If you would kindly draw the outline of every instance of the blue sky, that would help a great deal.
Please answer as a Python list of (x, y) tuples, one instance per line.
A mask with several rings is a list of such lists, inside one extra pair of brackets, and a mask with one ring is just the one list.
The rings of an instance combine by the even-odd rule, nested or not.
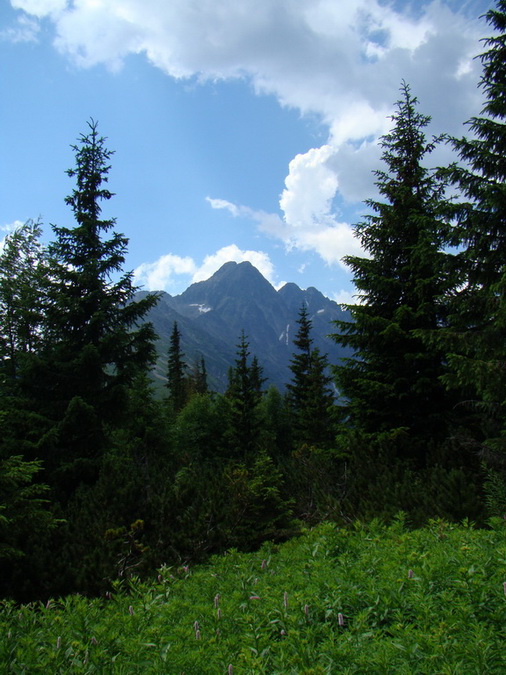
[[(51, 237), (50, 224), (72, 225), (72, 214), (63, 202), (74, 186), (64, 171), (74, 165), (71, 146), (93, 117), (114, 153), (109, 184), (115, 195), (104, 211), (130, 239), (126, 270), (135, 270), (137, 284), (176, 295), (193, 282), (206, 279), (227, 260), (250, 260), (277, 287), (290, 280), (302, 287), (315, 286), (334, 300), (348, 301), (354, 291), (350, 274), (341, 262), (342, 256), (361, 252), (350, 227), (365, 211), (362, 200), (374, 195), (373, 169), (381, 168), (378, 138), (390, 128), (389, 118), (404, 78), (420, 101), (420, 111), (433, 117), (429, 133), (465, 134), (464, 122), (481, 110), (480, 65), (473, 57), (480, 51), (479, 39), (491, 33), (480, 15), (495, 3), (485, 0), (170, 0), (1, 0), (0, 5), (0, 147), (0, 237), (26, 219), (41, 217), (47, 238)], [(449, 148), (439, 148), (430, 161), (435, 165), (450, 161)]]

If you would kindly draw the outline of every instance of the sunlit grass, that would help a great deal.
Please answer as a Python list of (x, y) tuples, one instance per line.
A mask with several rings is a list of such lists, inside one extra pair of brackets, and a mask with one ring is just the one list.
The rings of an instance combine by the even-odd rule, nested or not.
[(92, 599), (74, 596), (40, 605), (18, 606), (5, 602), (0, 611), (1, 673), (164, 673), (168, 675), (216, 673), (250, 674), (399, 673), (455, 674), (506, 673), (505, 635), (506, 617), (506, 528), (499, 520), (489, 531), (437, 521), (420, 530), (407, 531), (400, 519), (389, 527), (376, 523), (347, 530), (326, 523), (281, 546), (266, 545), (256, 554), (243, 554), (233, 551), (197, 568), (164, 568), (151, 583), (135, 580), (117, 585), (108, 598)]

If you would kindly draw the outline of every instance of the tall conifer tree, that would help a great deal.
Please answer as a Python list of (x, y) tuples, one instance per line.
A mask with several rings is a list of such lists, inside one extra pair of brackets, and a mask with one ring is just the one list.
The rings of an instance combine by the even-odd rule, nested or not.
[(334, 441), (335, 434), (334, 423), (334, 394), (331, 387), (331, 377), (326, 373), (327, 365), (327, 360), (325, 356), (320, 354), (318, 348), (313, 348), (313, 340), (311, 336), (312, 322), (308, 315), (306, 306), (302, 305), (297, 322), (299, 328), (293, 343), (299, 351), (292, 356), (290, 367), (293, 376), (291, 382), (287, 386), (287, 398), (292, 420), (292, 431), (296, 444), (302, 444), (313, 445), (326, 448), (331, 446)]
[(451, 406), (439, 378), (445, 372), (444, 355), (437, 347), (426, 346), (416, 334), (417, 330), (436, 330), (445, 320), (444, 304), (440, 299), (454, 283), (448, 264), (450, 257), (441, 251), (447, 237), (443, 211), (443, 184), (423, 163), (435, 146), (426, 140), (424, 129), (431, 119), (416, 110), (417, 102), (406, 83), (401, 86), (402, 96), (392, 117), (394, 124), (392, 131), (382, 138), (383, 160), (387, 167), (386, 171), (376, 171), (378, 191), (384, 200), (367, 200), (372, 213), (354, 228), (368, 257), (348, 256), (344, 259), (354, 272), (354, 282), (361, 296), (358, 304), (348, 305), (353, 321), (337, 321), (339, 332), (333, 336), (339, 344), (352, 347), (356, 354), (335, 369), (337, 385), (342, 395), (349, 425), (362, 431), (373, 433), (404, 427), (417, 436), (433, 436), (442, 432)]
[(468, 123), (472, 138), (450, 139), (462, 162), (444, 172), (460, 190), (463, 198), (454, 208), (456, 242), (464, 248), (459, 257), (462, 281), (453, 297), (450, 329), (444, 332), (442, 343), (448, 351), (452, 375), (446, 379), (449, 385), (466, 386), (469, 398), (480, 402), (484, 434), (499, 434), (506, 426), (506, 144), (506, 0), (498, 0), (496, 8), (488, 11), (485, 16), (488, 23), (495, 31), (494, 35), (483, 41), (487, 49), (480, 55), (483, 71), (480, 85), (486, 97), (481, 116), (471, 118)]
[(185, 405), (187, 398), (188, 384), (185, 376), (186, 366), (184, 359), (184, 354), (181, 348), (181, 335), (179, 331), (177, 322), (174, 322), (173, 330), (170, 337), (170, 343), (168, 357), (167, 386), (169, 390), (169, 402), (174, 412), (179, 412)]
[(255, 356), (250, 360), (249, 344), (243, 331), (240, 337), (240, 341), (237, 347), (237, 354), (234, 367), (230, 369), (228, 386), (225, 396), (229, 401), (231, 414), (229, 434), (234, 453), (242, 456), (246, 459), (250, 459), (257, 444), (260, 420), (257, 408), (263, 394), (262, 388), (264, 381), (262, 374), (262, 369)]
[(52, 461), (79, 462), (99, 455), (107, 425), (119, 423), (125, 408), (126, 392), (138, 374), (146, 370), (154, 357), (154, 331), (150, 324), (142, 323), (143, 316), (158, 300), (154, 294), (135, 302), (132, 273), (122, 273), (128, 241), (125, 236), (113, 231), (115, 220), (101, 218), (102, 204), (114, 196), (107, 188), (110, 159), (113, 153), (106, 148), (104, 138), (99, 136), (96, 121), (90, 120), (88, 133), (81, 135), (77, 144), (73, 146), (76, 165), (66, 173), (76, 181), (76, 187), (65, 201), (71, 208), (76, 222), (73, 227), (53, 227), (55, 238), (49, 249), (56, 266), (49, 292), (49, 305), (46, 312), (45, 328), (47, 339), (40, 363), (41, 367), (34, 391), (45, 414), (57, 423), (51, 442), (60, 449), (57, 453), (52, 452)]

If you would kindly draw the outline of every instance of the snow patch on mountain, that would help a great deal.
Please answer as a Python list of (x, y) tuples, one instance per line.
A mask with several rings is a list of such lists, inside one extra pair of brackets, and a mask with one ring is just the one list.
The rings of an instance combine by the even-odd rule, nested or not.
[(290, 325), (289, 322), (286, 326), (285, 330), (283, 330), (279, 337), (279, 341), (285, 343), (288, 347), (289, 341), (289, 337)]
[(197, 307), (200, 313), (206, 313), (212, 310), (212, 308), (207, 306), (204, 304), (193, 303), (188, 306), (193, 307)]

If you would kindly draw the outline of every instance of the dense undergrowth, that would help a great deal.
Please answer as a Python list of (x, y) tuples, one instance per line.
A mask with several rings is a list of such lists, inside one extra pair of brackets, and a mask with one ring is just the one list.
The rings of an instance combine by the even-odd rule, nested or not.
[(199, 567), (164, 568), (150, 583), (132, 579), (117, 584), (112, 594), (97, 600), (74, 595), (44, 604), (17, 605), (6, 601), (0, 605), (0, 672), (21, 674), (96, 673), (235, 674), (361, 674), (366, 673), (489, 674), (506, 672), (505, 634), (506, 630), (506, 552), (505, 525), (499, 518), (490, 529), (475, 529), (467, 524), (458, 526), (435, 520), (422, 529), (409, 531), (400, 517), (389, 527), (376, 522), (343, 530), (332, 524), (323, 524), (280, 546), (265, 544), (257, 553), (228, 552)]

